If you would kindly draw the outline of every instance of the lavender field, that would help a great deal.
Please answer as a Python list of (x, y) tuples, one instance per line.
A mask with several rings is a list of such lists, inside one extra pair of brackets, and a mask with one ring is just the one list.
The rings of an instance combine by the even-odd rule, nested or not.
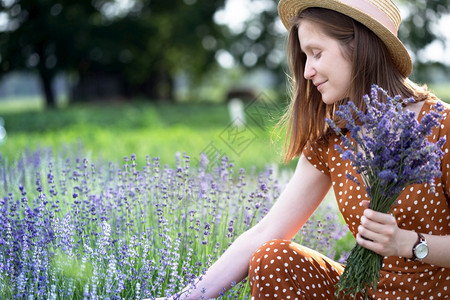
[[(0, 160), (0, 227), (0, 299), (138, 299), (169, 295), (192, 282), (219, 256), (236, 237), (263, 217), (276, 199), (286, 182), (279, 182), (276, 170), (267, 169), (257, 174), (243, 169), (237, 170), (225, 157), (218, 167), (209, 166), (206, 156), (201, 156), (199, 167), (192, 167), (190, 156), (175, 154), (175, 167), (164, 166), (158, 158), (146, 157), (144, 165), (137, 165), (135, 155), (125, 157), (122, 164), (89, 161), (81, 150), (61, 150), (55, 153), (50, 149), (24, 152), (20, 160), (7, 164)], [(348, 232), (337, 217), (338, 213), (329, 203), (323, 203), (313, 217), (296, 236), (297, 241), (335, 257), (338, 240)], [(248, 299), (247, 285), (244, 281), (225, 294), (222, 298)]]

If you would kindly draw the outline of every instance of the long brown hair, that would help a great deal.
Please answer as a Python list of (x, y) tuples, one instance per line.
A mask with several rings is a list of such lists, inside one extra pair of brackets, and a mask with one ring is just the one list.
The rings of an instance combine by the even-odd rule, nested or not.
[[(420, 102), (428, 97), (427, 87), (421, 87), (409, 80), (396, 69), (384, 44), (371, 30), (353, 19), (340, 13), (325, 8), (309, 8), (304, 11), (292, 21), (288, 42), (288, 60), (292, 83), (292, 99), (288, 109), (281, 122), (287, 126), (287, 134), (285, 146), (285, 163), (300, 154), (307, 142), (318, 143), (326, 146), (329, 130), (324, 118), (334, 118), (334, 108), (350, 99), (361, 109), (365, 110), (362, 99), (364, 95), (369, 93), (372, 84), (377, 84), (384, 89), (391, 95), (400, 95), (404, 97), (413, 97)], [(343, 55), (352, 62), (352, 77), (348, 93), (349, 97), (340, 101), (333, 105), (328, 105), (323, 102), (321, 95), (313, 84), (311, 80), (306, 80), (303, 76), (306, 60), (306, 56), (301, 50), (298, 34), (298, 26), (301, 20), (308, 20), (316, 23), (325, 34), (339, 41)]]

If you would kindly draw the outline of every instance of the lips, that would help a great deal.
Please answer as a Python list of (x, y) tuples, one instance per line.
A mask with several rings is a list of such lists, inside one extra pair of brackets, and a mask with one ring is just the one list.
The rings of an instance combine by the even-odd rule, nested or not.
[(320, 90), (323, 86), (323, 84), (327, 81), (322, 81), (324, 82), (314, 83), (313, 83), (319, 91), (320, 91)]

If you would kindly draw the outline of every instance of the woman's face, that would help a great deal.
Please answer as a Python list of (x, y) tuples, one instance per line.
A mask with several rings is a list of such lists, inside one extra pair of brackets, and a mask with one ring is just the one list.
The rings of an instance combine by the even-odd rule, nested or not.
[(327, 104), (332, 104), (347, 97), (350, 88), (352, 64), (348, 58), (344, 56), (342, 47), (337, 40), (324, 34), (320, 27), (314, 22), (307, 20), (301, 20), (298, 29), (298, 36), (302, 52), (306, 54), (306, 61), (304, 73), (304, 78), (311, 81), (316, 86), (317, 90), (321, 93), (323, 102)]

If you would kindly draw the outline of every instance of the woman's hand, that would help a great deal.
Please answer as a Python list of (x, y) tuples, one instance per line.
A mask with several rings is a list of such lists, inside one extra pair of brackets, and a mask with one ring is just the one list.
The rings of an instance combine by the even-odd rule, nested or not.
[(401, 229), (398, 226), (394, 215), (382, 213), (369, 209), (369, 201), (364, 200), (360, 203), (366, 208), (363, 214), (356, 238), (357, 243), (363, 247), (373, 251), (383, 256), (400, 256), (408, 258), (412, 257), (412, 248), (417, 239), (417, 235), (415, 232)]

